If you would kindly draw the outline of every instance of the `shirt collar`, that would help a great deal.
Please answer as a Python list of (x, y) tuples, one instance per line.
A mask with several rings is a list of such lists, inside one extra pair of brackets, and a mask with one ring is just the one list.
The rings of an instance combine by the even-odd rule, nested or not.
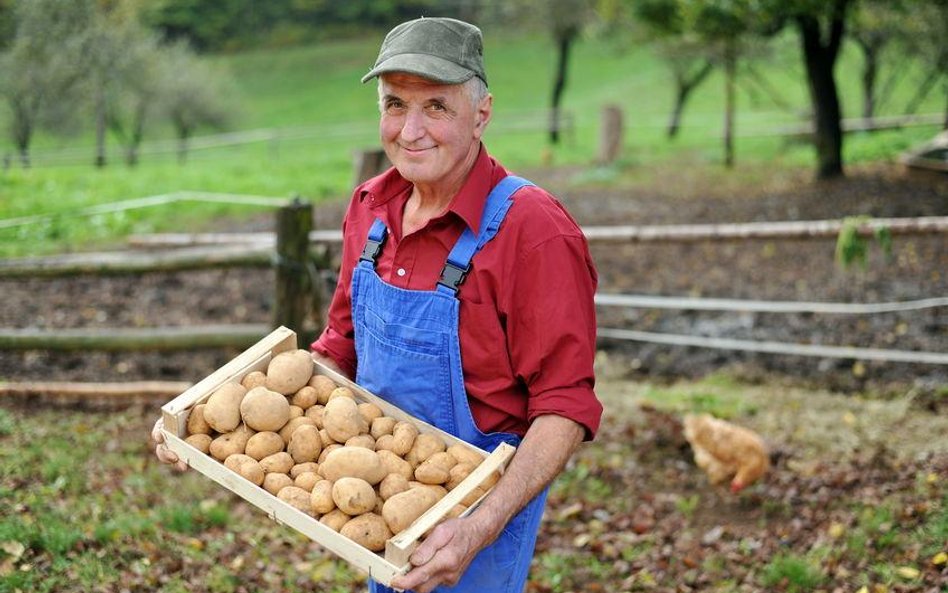
[[(488, 153), (485, 147), (481, 144), (478, 156), (465, 182), (448, 207), (447, 212), (452, 212), (461, 218), (468, 227), (477, 235), (486, 198), (494, 184), (495, 163)], [(396, 169), (390, 167), (388, 171), (366, 182), (357, 191), (360, 202), (364, 202), (370, 197), (370, 209), (383, 208), (388, 202), (400, 196), (405, 200), (410, 194), (411, 183), (403, 178)]]

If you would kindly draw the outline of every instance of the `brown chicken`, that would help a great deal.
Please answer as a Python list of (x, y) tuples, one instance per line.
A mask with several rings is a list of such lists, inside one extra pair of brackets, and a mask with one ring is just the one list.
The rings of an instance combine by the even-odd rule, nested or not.
[(685, 437), (692, 446), (696, 464), (707, 473), (712, 484), (717, 484), (733, 476), (730, 486), (732, 492), (736, 493), (760, 478), (769, 469), (769, 457), (766, 445), (758, 435), (750, 430), (713, 417), (707, 414), (700, 415), (686, 415), (684, 419), (684, 429)]

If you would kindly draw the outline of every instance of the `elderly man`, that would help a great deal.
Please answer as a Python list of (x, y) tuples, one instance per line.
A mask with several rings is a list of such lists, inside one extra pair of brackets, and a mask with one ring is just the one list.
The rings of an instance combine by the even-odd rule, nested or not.
[[(594, 437), (603, 410), (594, 393), (595, 314), (593, 300), (597, 278), (584, 236), (569, 214), (549, 193), (510, 173), (488, 154), (481, 141), (493, 111), (483, 64), (481, 32), (477, 27), (451, 18), (424, 18), (400, 24), (386, 36), (375, 65), (362, 80), (378, 79), (381, 142), (394, 167), (356, 188), (345, 217), (342, 264), (325, 331), (312, 346), (313, 355), (409, 413), (483, 449), (492, 450), (503, 441), (519, 448), (492, 492), (468, 516), (442, 522), (411, 555), (412, 570), (394, 581), (394, 587), (425, 593), (438, 589), (476, 593), (522, 593), (528, 573), (548, 488), (581, 441)], [(159, 443), (158, 457), (170, 463), (177, 458)], [(389, 591), (373, 581), (371, 591)]]
[[(414, 568), (393, 585), (425, 593), (443, 585), (474, 593), (521, 592), (526, 581), (548, 487), (580, 442), (596, 434), (602, 409), (594, 394), (595, 315), (593, 301), (597, 277), (583, 234), (564, 208), (547, 192), (509, 173), (486, 152), (481, 140), (493, 113), (483, 62), (481, 31), (473, 25), (448, 18), (423, 18), (398, 25), (384, 39), (377, 61), (362, 82), (378, 78), (381, 141), (393, 168), (357, 187), (344, 219), (344, 243), (339, 281), (330, 309), (327, 329), (312, 346), (314, 356), (339, 368), (363, 386), (419, 418), (488, 451), (505, 441), (519, 448), (493, 492), (468, 516), (440, 524), (410, 557)], [(386, 590), (373, 582), (372, 591)]]

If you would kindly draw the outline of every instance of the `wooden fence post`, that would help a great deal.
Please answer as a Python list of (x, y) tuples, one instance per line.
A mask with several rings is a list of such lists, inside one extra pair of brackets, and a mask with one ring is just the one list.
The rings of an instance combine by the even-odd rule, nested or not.
[(309, 234), (313, 226), (313, 208), (311, 203), (302, 201), (297, 195), (289, 204), (278, 209), (276, 216), (275, 295), (273, 322), (274, 327), (284, 326), (295, 331), (300, 341), (300, 346), (305, 347), (310, 336), (305, 330), (305, 321), (313, 306), (313, 294), (316, 275), (314, 265), (309, 257)]
[(607, 105), (603, 107), (601, 115), (601, 131), (599, 151), (599, 163), (603, 165), (611, 164), (617, 159), (622, 147), (623, 137), (623, 115), (620, 107), (613, 105)]

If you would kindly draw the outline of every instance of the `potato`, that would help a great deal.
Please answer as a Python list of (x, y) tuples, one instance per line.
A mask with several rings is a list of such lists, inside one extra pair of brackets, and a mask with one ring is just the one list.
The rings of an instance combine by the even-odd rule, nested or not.
[(323, 515), (335, 510), (336, 506), (332, 496), (333, 482), (324, 479), (315, 483), (311, 492), (311, 507), (314, 512)]
[(321, 429), (324, 428), (323, 419), (322, 421), (325, 406), (321, 404), (316, 404), (307, 409), (304, 415), (309, 418), (315, 421), (317, 427)]
[(224, 461), (224, 465), (229, 469), (239, 474), (244, 478), (258, 486), (262, 484), (264, 479), (264, 471), (258, 462), (251, 457), (240, 453), (229, 455)]
[(461, 444), (454, 444), (447, 448), (447, 452), (459, 463), (467, 463), (476, 468), (484, 459), (482, 455), (471, 449)]
[(256, 432), (241, 423), (235, 430), (221, 435), (213, 439), (209, 447), (209, 451), (212, 456), (221, 461), (225, 459), (229, 456), (236, 453), (244, 453), (246, 445), (250, 438)]
[(310, 493), (296, 486), (291, 485), (283, 488), (278, 492), (277, 497), (297, 509), (309, 515), (313, 515), (310, 505)]
[(275, 453), (283, 451), (285, 447), (284, 440), (275, 432), (264, 431), (258, 432), (249, 438), (245, 448), (245, 453), (251, 457), (258, 461)]
[(416, 481), (410, 481), (409, 483), (410, 489), (417, 489), (426, 490), (432, 492), (438, 500), (446, 496), (448, 492), (447, 489), (440, 485), (431, 485)]
[(349, 439), (362, 433), (368, 432), (368, 425), (362, 417), (354, 400), (344, 397), (339, 397), (329, 401), (324, 408), (322, 419), (324, 428), (333, 440), (340, 443), (344, 443)]
[(200, 451), (205, 454), (209, 454), (210, 449), (210, 445), (213, 439), (209, 434), (192, 434), (185, 439), (186, 442)]
[(374, 513), (365, 513), (348, 521), (340, 530), (341, 534), (371, 551), (376, 552), (384, 550), (386, 541), (391, 538), (392, 534), (382, 517)]
[(376, 495), (371, 484), (359, 478), (343, 477), (335, 481), (332, 488), (332, 498), (337, 508), (352, 516), (360, 515), (373, 510), (376, 504)]
[(291, 419), (304, 416), (306, 412), (298, 406), (291, 404), (289, 408), (290, 412), (288, 417)]
[(335, 450), (343, 447), (343, 445), (334, 442), (328, 445), (324, 445), (323, 449), (318, 459), (318, 463), (322, 464), (331, 452)]
[(216, 431), (220, 433), (227, 433), (233, 431), (241, 423), (240, 410), (240, 404), (247, 391), (244, 387), (236, 383), (225, 383), (212, 394), (208, 399), (203, 410), (204, 420)]
[(319, 473), (318, 463), (314, 462), (305, 462), (303, 463), (299, 463), (292, 466), (289, 472), (290, 476), (294, 479), (303, 473), (311, 472), (312, 473)]
[(365, 421), (367, 426), (371, 426), (373, 421), (383, 416), (382, 410), (375, 404), (368, 402), (358, 403), (358, 411)]
[(363, 447), (375, 451), (375, 439), (368, 434), (360, 434), (349, 439), (343, 444), (347, 446)]
[(316, 423), (310, 418), (304, 417), (291, 418), (278, 432), (285, 442), (289, 442), (293, 432), (302, 425), (309, 425), (316, 426)]
[(352, 518), (339, 509), (334, 509), (327, 513), (320, 518), (320, 523), (321, 523), (329, 527), (335, 531), (339, 532), (344, 525)]
[(271, 390), (286, 395), (293, 394), (307, 384), (312, 376), (314, 368), (312, 356), (308, 350), (297, 349), (280, 353), (273, 357), (268, 366), (266, 373), (266, 387)]
[(399, 421), (393, 428), (393, 434), (394, 440), (392, 450), (398, 456), (403, 457), (407, 455), (412, 448), (419, 433), (417, 427), (409, 422), (403, 421)]
[(304, 411), (309, 408), (318, 403), (318, 393), (315, 388), (306, 385), (295, 392), (290, 399), (290, 403), (303, 409)]
[(294, 431), (287, 446), (287, 451), (293, 458), (296, 463), (311, 462), (317, 460), (322, 450), (322, 443), (320, 438), (318, 429), (314, 426), (304, 424)]
[(293, 480), (286, 474), (273, 472), (265, 474), (262, 486), (269, 492), (274, 495), (276, 495), (285, 487), (293, 485)]
[(334, 444), (343, 444), (338, 442), (331, 438), (327, 430), (323, 428), (319, 430), (320, 437), (324, 448)]
[(288, 400), (281, 394), (263, 387), (257, 387), (246, 393), (240, 404), (240, 415), (245, 424), (258, 431), (278, 431), (288, 422), (290, 413)]
[(307, 385), (313, 388), (317, 391), (317, 404), (324, 404), (328, 402), (329, 396), (337, 386), (330, 378), (324, 375), (314, 374), (311, 378)]
[(260, 459), (260, 463), (265, 473), (288, 473), (294, 465), (294, 461), (288, 453), (281, 451)]
[(373, 420), (370, 425), (370, 435), (377, 440), (384, 435), (392, 435), (394, 427), (397, 422), (394, 418), (386, 416), (382, 416)]
[(399, 457), (389, 450), (381, 450), (376, 452), (386, 469), (387, 474), (398, 474), (405, 478), (406, 482), (414, 477), (414, 473), (410, 464)]
[(450, 469), (448, 481), (444, 485), (448, 490), (452, 490), (460, 484), (475, 468), (466, 462), (459, 462)]
[(405, 460), (416, 467), (434, 454), (445, 451), (446, 446), (442, 438), (437, 435), (428, 433), (418, 434), (411, 449), (405, 456)]
[(266, 380), (266, 376), (264, 372), (260, 371), (252, 371), (244, 376), (240, 382), (241, 385), (248, 391), (259, 386), (265, 386)]
[(405, 529), (438, 501), (437, 495), (431, 490), (424, 488), (415, 488), (394, 495), (387, 499), (383, 505), (382, 516), (392, 533), (396, 535)]
[(385, 450), (390, 451), (394, 453), (395, 445), (395, 439), (393, 435), (389, 434), (384, 434), (377, 438), (376, 443), (376, 451)]
[(413, 473), (416, 480), (422, 483), (432, 485), (438, 485), (443, 484), (449, 480), (449, 470), (445, 469), (442, 465), (432, 461), (431, 457), (418, 466)]
[(379, 495), (381, 499), (386, 500), (392, 496), (410, 489), (408, 480), (400, 474), (393, 473), (386, 476), (378, 485)]
[(337, 387), (330, 393), (327, 402), (332, 400), (338, 398), (344, 397), (355, 401), (355, 395), (352, 390), (347, 387)]
[(463, 515), (467, 511), (468, 507), (462, 504), (457, 504), (449, 510), (445, 518), (457, 518)]
[(343, 446), (330, 452), (320, 466), (320, 472), (325, 478), (334, 482), (343, 477), (353, 477), (360, 478), (372, 485), (378, 484), (387, 474), (386, 469), (384, 465), (376, 452), (360, 447), (347, 447)]
[(294, 485), (310, 492), (316, 483), (323, 480), (322, 476), (315, 472), (302, 472), (293, 481)]
[(214, 429), (208, 424), (204, 418), (204, 409), (207, 404), (198, 404), (192, 408), (188, 415), (186, 427), (188, 435), (202, 434), (209, 435)]

